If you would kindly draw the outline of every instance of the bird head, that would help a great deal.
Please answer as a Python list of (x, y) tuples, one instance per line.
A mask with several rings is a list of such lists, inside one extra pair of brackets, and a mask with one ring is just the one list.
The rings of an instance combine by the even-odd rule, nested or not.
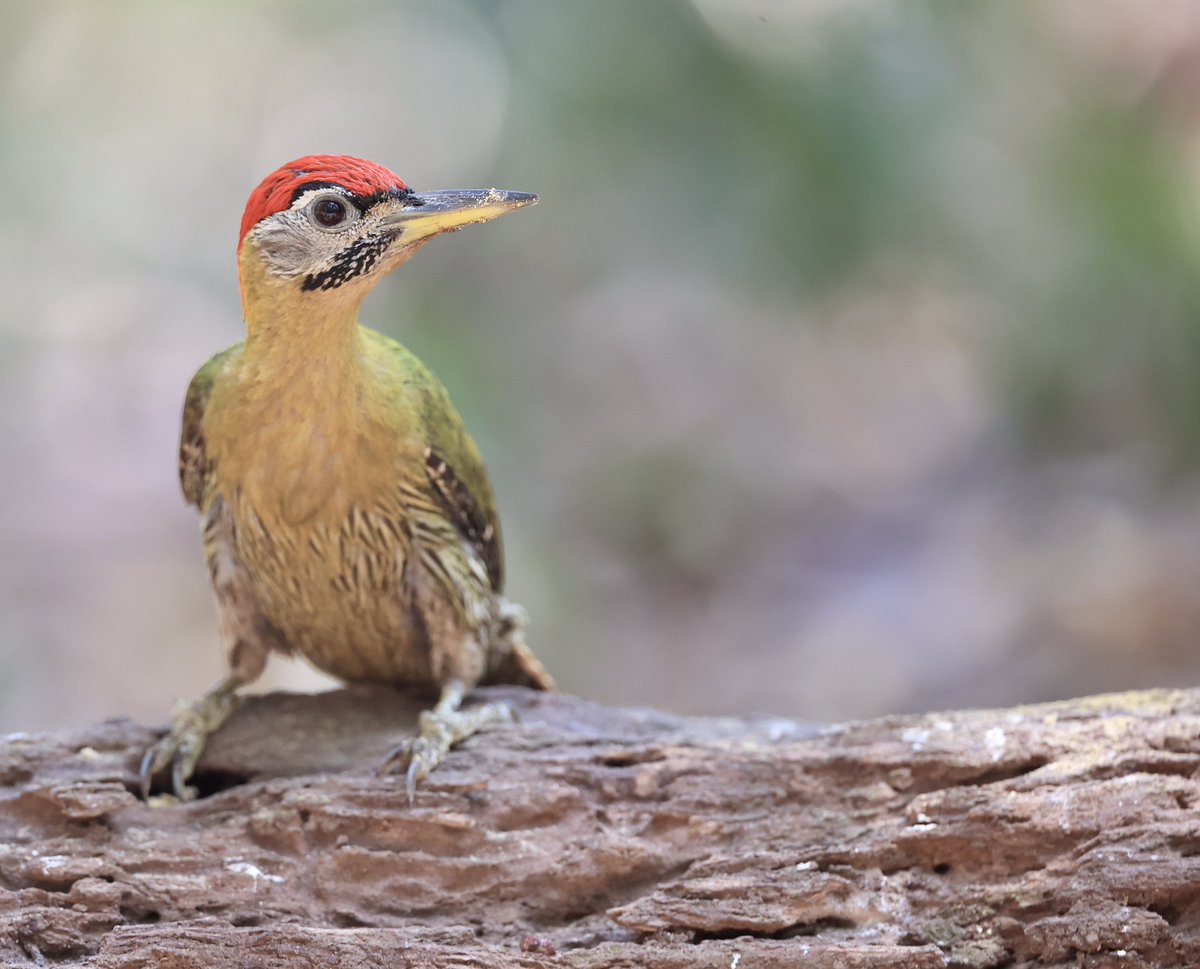
[(383, 276), (407, 260), (417, 248), (437, 236), (469, 224), (485, 222), (537, 201), (537, 195), (492, 189), (415, 192), (392, 172), (372, 162), (346, 156), (316, 155), (294, 160), (269, 175), (251, 194), (242, 219), (238, 258), (245, 285), (247, 272), (252, 266), (257, 280), (306, 292), (361, 298)]

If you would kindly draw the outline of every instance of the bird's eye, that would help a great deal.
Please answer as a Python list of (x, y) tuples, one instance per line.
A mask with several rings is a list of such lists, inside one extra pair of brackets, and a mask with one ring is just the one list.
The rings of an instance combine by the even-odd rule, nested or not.
[(339, 229), (356, 220), (360, 214), (357, 208), (348, 200), (339, 194), (323, 194), (312, 200), (306, 207), (310, 221), (319, 228), (325, 230)]

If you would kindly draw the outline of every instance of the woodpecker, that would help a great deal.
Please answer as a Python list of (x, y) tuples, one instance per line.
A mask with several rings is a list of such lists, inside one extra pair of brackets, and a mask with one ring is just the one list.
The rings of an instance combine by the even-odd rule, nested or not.
[(512, 718), (502, 703), (459, 709), (463, 698), (479, 683), (515, 683), (550, 691), (555, 683), (523, 641), (524, 611), (504, 598), (501, 536), (492, 490), (482, 458), (439, 380), (405, 347), (358, 322), (359, 305), (376, 284), (431, 239), (464, 226), (488, 221), (538, 201), (534, 194), (494, 190), (415, 192), (389, 170), (357, 157), (319, 155), (300, 158), (271, 173), (251, 194), (242, 217), (237, 254), (246, 339), (211, 358), (189, 383), (183, 414), (178, 466), (184, 496), (200, 511), (204, 551), (215, 595), (229, 672), (214, 688), (176, 713), (172, 728), (146, 754), (139, 773), (144, 797), (155, 775), (170, 768), (172, 789), (181, 800), (196, 796), (188, 783), (207, 739), (236, 706), (237, 690), (259, 677), (270, 653), (297, 654), (339, 679), (431, 688), (440, 698), (420, 719), (418, 735), (393, 749), (380, 770), (405, 769), (408, 797), (454, 745), (488, 723)]

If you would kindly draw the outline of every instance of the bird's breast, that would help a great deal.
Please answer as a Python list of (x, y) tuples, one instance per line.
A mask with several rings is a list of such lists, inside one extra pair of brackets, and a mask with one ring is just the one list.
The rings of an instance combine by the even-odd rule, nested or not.
[(246, 575), (258, 607), (287, 645), (321, 669), (342, 679), (403, 683), (424, 683), (430, 678), (428, 650), (422, 647), (423, 633), (410, 611), (406, 575), (413, 546), (402, 508), (378, 504), (367, 510), (354, 505), (343, 518), (329, 525), (321, 514), (297, 525), (261, 513), (244, 490), (236, 492), (229, 503), (233, 526), (233, 554)]
[(204, 430), (219, 487), (223, 493), (239, 492), (259, 516), (282, 528), (320, 524), (333, 528), (348, 520), (352, 510), (369, 511), (377, 506), (390, 504), (390, 495), (400, 483), (421, 470), (423, 445), (413, 430), (370, 407), (371, 397), (352, 385), (338, 394), (319, 394), (296, 387), (273, 394), (232, 399), (209, 413)]
[(255, 442), (256, 435), (246, 435), (247, 451), (235, 455), (234, 473), (225, 476), (217, 465), (216, 489), (231, 510), (233, 554), (243, 569), (261, 611), (289, 646), (324, 671), (343, 679), (405, 683), (424, 682), (429, 678), (428, 653), (410, 611), (406, 577), (412, 551), (412, 540), (399, 481), (398, 455), (350, 428), (333, 429), (324, 421), (303, 431), (293, 428)]
[(421, 626), (414, 621), (406, 586), (413, 545), (410, 517), (413, 496), (427, 493), (423, 438), (402, 395), (405, 386), (361, 367), (333, 379), (318, 367), (300, 372), (291, 380), (247, 368), (232, 370), (224, 385), (215, 386), (201, 427), (211, 468), (211, 492), (228, 506), (232, 528), (232, 552), (247, 578), (258, 606), (286, 643), (323, 670), (344, 679), (426, 683), (431, 674)]

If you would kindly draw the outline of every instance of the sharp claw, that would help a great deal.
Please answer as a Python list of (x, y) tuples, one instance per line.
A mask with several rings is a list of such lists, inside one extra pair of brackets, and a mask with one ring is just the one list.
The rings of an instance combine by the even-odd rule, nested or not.
[(236, 704), (235, 690), (241, 682), (231, 677), (194, 702), (177, 708), (171, 729), (146, 752), (140, 764), (139, 781), (143, 800), (149, 800), (154, 775), (169, 766), (171, 770), (171, 787), (177, 798), (184, 801), (194, 799), (199, 792), (187, 784), (208, 738), (227, 718)]
[(155, 761), (158, 748), (156, 744), (147, 750), (142, 759), (139, 770), (140, 792), (143, 802), (149, 799), (153, 774), (155, 770)]
[(419, 752), (421, 737), (400, 743), (388, 753), (378, 769), (378, 776), (386, 776), (401, 763), (407, 761), (405, 772), (405, 789), (410, 807), (415, 803), (416, 786), (418, 781), (427, 775), (427, 771), (422, 770), (423, 758)]
[(386, 776), (392, 772), (393, 768), (407, 756), (411, 749), (411, 742), (406, 741), (392, 748), (384, 758), (377, 771), (377, 775), (381, 777)]
[(185, 768), (184, 759), (178, 752), (172, 765), (172, 788), (174, 793), (177, 798), (182, 801), (190, 799), (188, 795), (190, 791), (185, 782), (184, 774)]
[(418, 777), (420, 762), (415, 755), (411, 760), (406, 773), (406, 790), (409, 806), (412, 807), (415, 802), (416, 785)]
[(384, 777), (406, 761), (405, 788), (410, 806), (414, 805), (417, 784), (435, 770), (453, 747), (486, 725), (499, 722), (513, 722), (516, 718), (513, 710), (506, 704), (489, 704), (462, 712), (455, 709), (444, 709), (446, 703), (444, 697), (435, 710), (423, 712), (419, 719), (418, 735), (394, 748), (384, 759), (379, 769), (379, 775)]

